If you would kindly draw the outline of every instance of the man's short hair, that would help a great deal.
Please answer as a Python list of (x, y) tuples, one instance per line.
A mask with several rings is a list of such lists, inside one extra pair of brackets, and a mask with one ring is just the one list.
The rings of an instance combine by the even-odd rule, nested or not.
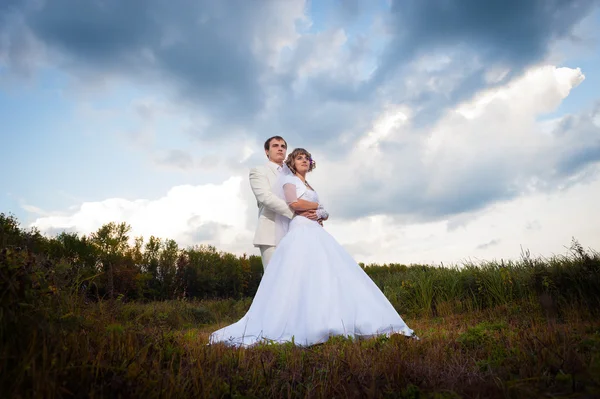
[(283, 141), (287, 148), (287, 143), (283, 137), (279, 136), (273, 136), (266, 140), (264, 144), (264, 148), (265, 150), (269, 150), (270, 146), (270, 142), (274, 139)]

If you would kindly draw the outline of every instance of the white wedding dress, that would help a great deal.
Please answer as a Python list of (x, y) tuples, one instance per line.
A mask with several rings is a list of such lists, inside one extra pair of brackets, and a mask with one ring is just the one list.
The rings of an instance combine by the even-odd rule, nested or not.
[[(301, 216), (295, 216), (289, 224), (289, 230), (279, 243), (271, 259), (248, 311), (240, 320), (213, 333), (209, 340), (210, 344), (221, 342), (229, 345), (248, 347), (260, 342), (293, 342), (301, 347), (326, 342), (330, 336), (342, 336), (360, 338), (397, 333), (414, 337), (413, 331), (406, 324), (378, 287), (338, 242), (318, 223)], [(301, 194), (299, 198), (313, 202), (319, 202), (317, 192), (306, 189), (298, 177), (291, 177)]]

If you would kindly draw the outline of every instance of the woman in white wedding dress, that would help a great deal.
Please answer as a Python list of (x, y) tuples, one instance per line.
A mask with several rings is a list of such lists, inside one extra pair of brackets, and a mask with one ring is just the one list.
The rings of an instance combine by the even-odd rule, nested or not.
[[(248, 347), (260, 342), (293, 342), (297, 345), (306, 346), (326, 342), (329, 337), (338, 335), (362, 338), (396, 333), (416, 337), (378, 287), (338, 242), (317, 222), (301, 216), (295, 216), (289, 223), (288, 231), (279, 242), (262, 279), (248, 312), (237, 322), (212, 333), (208, 342)], [(319, 203), (319, 197), (304, 177), (316, 166), (309, 153), (303, 149), (296, 149), (287, 157), (286, 164), (291, 172), (280, 180), (286, 200), (293, 209), (316, 209), (319, 216), (325, 220), (329, 215)]]

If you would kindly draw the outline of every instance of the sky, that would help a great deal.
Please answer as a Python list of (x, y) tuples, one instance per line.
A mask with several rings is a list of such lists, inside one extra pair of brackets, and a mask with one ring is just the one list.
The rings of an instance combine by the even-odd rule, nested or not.
[(171, 238), (184, 247), (207, 244), (226, 252), (260, 254), (251, 244), (258, 212), (248, 181), (249, 168), (266, 163), (263, 142), (272, 135), (283, 135), (291, 149), (301, 146), (311, 152), (318, 165), (308, 178), (331, 215), (324, 227), (361, 263), (448, 264), (519, 258), (524, 250), (543, 257), (565, 254), (574, 237), (586, 248), (600, 249), (599, 205), (600, 201), (600, 0), (430, 0), (218, 0), (87, 0), (4, 0), (0, 10), (0, 212), (15, 215), (24, 228), (35, 227), (50, 237), (63, 231), (90, 234), (107, 222), (128, 222), (134, 236)]

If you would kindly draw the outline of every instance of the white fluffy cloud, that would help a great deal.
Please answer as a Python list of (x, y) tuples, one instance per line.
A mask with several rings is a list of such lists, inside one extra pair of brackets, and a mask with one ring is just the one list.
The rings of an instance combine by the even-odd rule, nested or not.
[(251, 234), (246, 224), (246, 214), (249, 203), (242, 199), (240, 188), (242, 179), (238, 177), (231, 177), (219, 185), (211, 184), (195, 186), (187, 185), (174, 187), (163, 197), (152, 200), (143, 199), (133, 200), (114, 198), (96, 202), (83, 203), (80, 207), (70, 214), (46, 216), (37, 219), (32, 225), (45, 232), (56, 232), (63, 229), (88, 234), (95, 231), (105, 223), (114, 222), (126, 222), (132, 226), (132, 236), (143, 236), (147, 239), (150, 235), (177, 240), (180, 245), (187, 246), (204, 243), (215, 245), (218, 249), (240, 253), (247, 249), (247, 243), (251, 242)]

